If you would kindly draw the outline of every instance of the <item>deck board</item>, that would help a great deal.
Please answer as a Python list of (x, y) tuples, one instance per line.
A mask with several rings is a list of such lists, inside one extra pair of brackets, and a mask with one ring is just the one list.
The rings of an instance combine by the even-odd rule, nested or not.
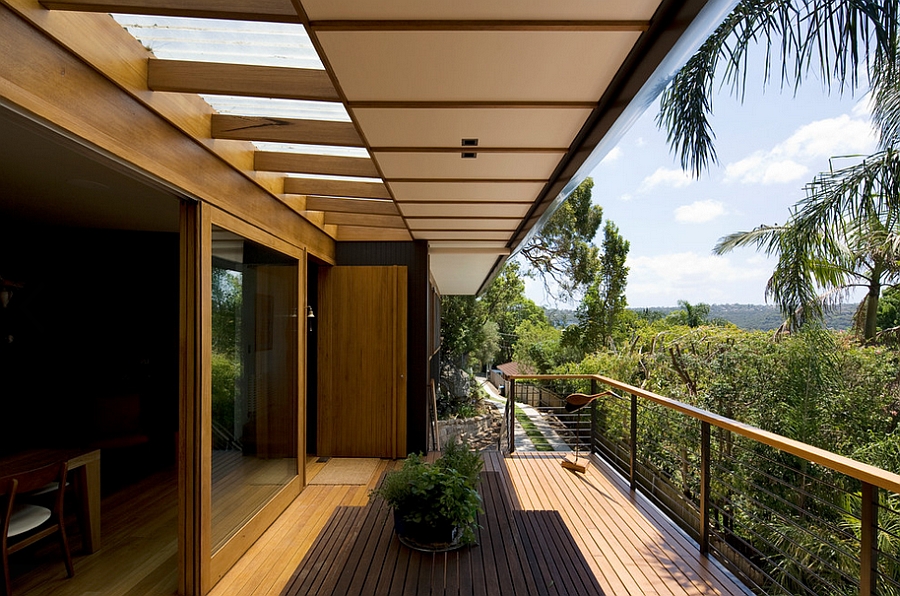
[[(557, 512), (526, 512), (532, 517), (542, 515), (540, 524), (527, 524), (520, 520), (527, 513), (511, 508), (500, 472), (483, 472), (479, 490), (484, 502), (484, 513), (478, 518), (477, 545), (445, 553), (421, 553), (401, 545), (394, 534), (391, 511), (381, 498), (366, 507), (339, 507), (333, 514), (282, 594), (286, 596), (317, 594), (321, 596), (353, 593), (366, 594), (406, 595), (439, 594), (501, 596), (556, 595), (599, 596), (603, 593)], [(536, 551), (540, 551), (541, 569), (538, 573), (534, 564)], [(525, 548), (531, 548), (532, 556), (528, 556)]]
[(518, 453), (506, 458), (492, 452), (485, 457), (493, 460), (492, 466), (506, 465), (523, 509), (553, 509), (560, 513), (605, 591), (612, 594), (747, 594), (747, 590), (716, 564), (701, 555), (696, 545), (641, 496), (630, 492), (624, 480), (594, 462), (583, 475), (568, 471), (561, 467), (559, 453)]
[[(392, 538), (392, 520), (364, 518), (369, 494), (383, 471), (398, 463), (381, 460), (377, 473), (367, 485), (316, 485), (307, 487), (214, 588), (210, 595), (275, 596), (282, 594), (302, 561), (315, 547), (336, 511), (359, 515), (359, 546), (343, 553), (353, 559), (340, 586), (344, 594), (393, 594), (392, 587), (401, 585), (411, 593), (427, 594), (423, 586), (445, 584), (447, 594), (526, 594), (585, 593), (584, 585), (595, 581), (606, 595), (746, 594), (750, 593), (715, 563), (698, 554), (698, 546), (641, 497), (630, 492), (624, 479), (593, 463), (584, 476), (562, 469), (558, 453), (521, 453), (508, 457), (487, 451), (484, 470), (501, 473), (487, 489), (490, 499), (506, 498), (508, 510), (492, 522), (491, 531), (523, 542), (521, 550), (510, 549), (504, 540), (484, 542), (465, 557), (437, 555), (426, 564), (416, 560)], [(151, 479), (134, 490), (111, 496), (103, 501), (104, 549), (87, 557), (76, 549), (80, 538), (74, 532), (76, 576), (67, 580), (54, 545), (49, 543), (47, 560), (28, 572), (20, 568), (14, 576), (14, 593), (30, 596), (72, 596), (90, 593), (157, 596), (173, 594), (177, 581), (175, 516), (177, 512), (174, 482)], [(562, 586), (549, 583), (551, 563), (543, 559), (549, 551), (561, 557), (582, 556), (586, 563), (582, 571), (562, 566)], [(341, 578), (345, 567), (336, 567), (334, 555), (320, 562)], [(502, 571), (517, 566), (531, 568), (531, 576)], [(500, 568), (495, 580), (484, 577), (484, 567)], [(324, 464), (306, 462), (312, 471)], [(326, 582), (315, 583), (320, 593)], [(27, 563), (21, 554), (16, 561)]]

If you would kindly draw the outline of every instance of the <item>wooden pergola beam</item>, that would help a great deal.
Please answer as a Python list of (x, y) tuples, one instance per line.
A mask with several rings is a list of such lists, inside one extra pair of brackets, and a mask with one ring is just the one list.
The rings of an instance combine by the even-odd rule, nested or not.
[(42, 0), (41, 5), (50, 10), (151, 15), (273, 22), (298, 23), (302, 21), (290, 0), (194, 0), (187, 2), (180, 0)]
[(314, 211), (350, 213), (391, 216), (399, 216), (400, 214), (396, 206), (392, 201), (380, 199), (377, 200), (314, 196), (306, 196), (306, 209)]
[(148, 64), (148, 87), (155, 91), (162, 91), (259, 97), (338, 102), (340, 98), (326, 71), (322, 70), (179, 60), (149, 59)]
[(279, 152), (257, 151), (254, 155), (254, 165), (256, 170), (263, 171), (289, 172), (341, 176), (369, 177), (376, 178), (380, 177), (378, 171), (370, 158), (364, 158), (322, 155), (302, 154)]
[(352, 226), (345, 225), (341, 226), (335, 226), (334, 236), (338, 241), (410, 241), (414, 239), (406, 229), (394, 228), (383, 228), (359, 226)]
[(354, 125), (349, 122), (310, 120), (285, 118), (241, 116), (213, 114), (211, 124), (211, 137), (219, 139), (293, 143), (338, 146), (365, 147)]
[(335, 197), (368, 198), (373, 199), (391, 199), (390, 195), (383, 183), (360, 182), (301, 178), (286, 178), (284, 182), (284, 193), (289, 194), (316, 195)]
[(325, 224), (340, 225), (359, 226), (379, 228), (394, 228), (407, 229), (402, 217), (396, 216), (372, 215), (368, 214), (325, 212)]

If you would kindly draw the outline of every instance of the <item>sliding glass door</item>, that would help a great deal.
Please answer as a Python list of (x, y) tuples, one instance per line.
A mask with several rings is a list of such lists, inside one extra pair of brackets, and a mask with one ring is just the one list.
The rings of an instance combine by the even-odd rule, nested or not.
[(212, 343), (211, 365), (212, 379), (211, 430), (211, 546), (214, 555), (297, 475), (298, 431), (298, 260), (213, 225), (212, 232)]

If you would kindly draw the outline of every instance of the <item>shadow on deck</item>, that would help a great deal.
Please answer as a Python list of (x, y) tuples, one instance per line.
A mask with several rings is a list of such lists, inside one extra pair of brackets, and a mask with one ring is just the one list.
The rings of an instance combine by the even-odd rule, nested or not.
[(562, 595), (603, 595), (601, 589), (558, 512), (513, 510), (500, 472), (483, 472), (479, 488), (486, 512), (479, 516), (478, 545), (446, 553), (421, 553), (401, 545), (394, 535), (392, 514), (380, 497), (364, 508), (341, 507), (336, 510), (281, 595), (409, 594)]
[(559, 453), (523, 453), (505, 457), (495, 452), (485, 452), (485, 467), (480, 488), (485, 504), (477, 546), (449, 553), (423, 554), (400, 545), (394, 534), (390, 511), (379, 498), (363, 507), (337, 507), (281, 593), (285, 596), (305, 594), (580, 594), (669, 594), (748, 594), (747, 589), (717, 564), (699, 554), (696, 544), (638, 495), (631, 493), (622, 479), (597, 465), (589, 465), (586, 474), (575, 474), (561, 467)]

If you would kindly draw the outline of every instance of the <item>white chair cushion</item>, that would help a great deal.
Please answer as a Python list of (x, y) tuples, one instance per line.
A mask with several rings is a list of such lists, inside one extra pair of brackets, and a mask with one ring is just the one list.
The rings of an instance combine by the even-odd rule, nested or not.
[(15, 505), (10, 520), (8, 535), (9, 538), (36, 528), (51, 518), (51, 512), (49, 508), (28, 504), (21, 505)]

